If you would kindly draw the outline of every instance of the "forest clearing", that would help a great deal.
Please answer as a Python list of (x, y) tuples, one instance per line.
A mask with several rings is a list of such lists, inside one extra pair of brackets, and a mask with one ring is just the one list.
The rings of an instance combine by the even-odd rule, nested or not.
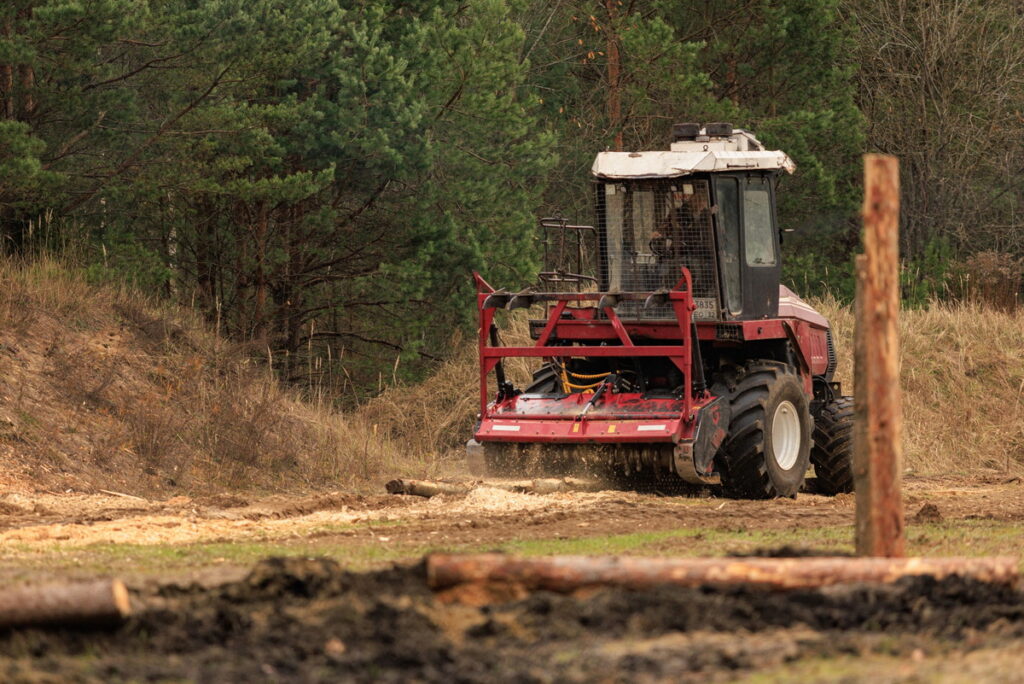
[[(115, 630), (21, 629), (0, 636), (5, 676), (12, 681), (209, 680), (254, 679), (307, 681), (340, 677), (367, 680), (524, 678), (531, 681), (689, 678), (828, 681), (838, 677), (876, 680), (1002, 678), (1021, 643), (1022, 596), (1004, 588), (959, 580), (903, 580), (889, 588), (801, 590), (792, 595), (744, 590), (612, 590), (576, 596), (545, 592), (511, 596), (491, 607), (444, 602), (427, 587), (422, 562), (431, 552), (500, 552), (529, 557), (563, 554), (675, 557), (853, 553), (854, 495), (822, 496), (811, 493), (765, 501), (729, 499), (710, 488), (684, 496), (593, 487), (588, 491), (530, 492), (530, 481), (473, 478), (465, 473), (461, 445), (471, 427), (476, 358), (469, 346), (422, 384), (385, 394), (354, 412), (336, 414), (298, 399), (180, 311), (161, 308), (128, 293), (91, 285), (58, 264), (4, 269), (7, 320), (0, 363), (12, 381), (4, 397), (5, 494), (0, 495), (0, 577), (9, 585), (114, 576), (126, 581), (134, 615)], [(980, 410), (963, 417), (982, 439), (959, 441), (962, 430), (942, 420), (948, 407), (983, 392), (1015, 416), (1024, 361), (1009, 340), (1020, 338), (1024, 317), (985, 309), (937, 307), (903, 316), (909, 453), (905, 486), (908, 554), (926, 557), (1023, 556), (1024, 487), (1012, 452), (1017, 422)], [(429, 498), (384, 493), (384, 482), (395, 477), (432, 478), (455, 484), (463, 491)], [(823, 300), (840, 342), (839, 378), (850, 377), (851, 311)], [(463, 386), (463, 399), (442, 410), (420, 399), (441, 387)], [(273, 483), (284, 472), (293, 478), (285, 489)], [(244, 650), (262, 658), (229, 657)], [(968, 320), (981, 335), (965, 335)]]
[(0, 5), (0, 680), (15, 682), (677, 682), (1018, 682), (1024, 639), (1024, 232), (1024, 18), (1019, 1), (796, 0), (699, 2), (394, 0), (10, 0)]

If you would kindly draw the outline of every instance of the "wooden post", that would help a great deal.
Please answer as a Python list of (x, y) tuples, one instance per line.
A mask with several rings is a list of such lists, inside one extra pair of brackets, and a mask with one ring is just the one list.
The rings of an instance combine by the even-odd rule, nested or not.
[(854, 312), (855, 316), (854, 339), (854, 393), (853, 462), (852, 466), (856, 507), (855, 529), (856, 549), (858, 553), (865, 554), (862, 548), (866, 545), (870, 532), (870, 517), (867, 513), (871, 508), (868, 456), (866, 382), (864, 378), (866, 368), (863, 317), (864, 285), (867, 270), (866, 255), (858, 254), (855, 260), (855, 293)]
[(856, 547), (859, 555), (890, 557), (902, 557), (905, 551), (903, 506), (901, 492), (902, 458), (902, 421), (899, 367), (898, 317), (900, 303), (899, 280), (899, 181), (898, 160), (893, 156), (865, 154), (864, 255), (857, 259), (857, 328), (855, 344), (855, 397), (854, 470), (857, 508)]

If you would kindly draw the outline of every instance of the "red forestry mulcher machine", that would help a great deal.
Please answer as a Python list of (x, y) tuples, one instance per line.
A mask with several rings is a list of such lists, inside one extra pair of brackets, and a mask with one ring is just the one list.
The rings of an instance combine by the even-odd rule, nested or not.
[[(547, 270), (540, 274), (540, 287), (514, 292), (493, 288), (477, 273), (481, 416), (466, 451), (471, 469), (496, 474), (517, 469), (585, 464), (667, 488), (677, 485), (720, 485), (727, 495), (757, 498), (796, 495), (812, 462), (819, 493), (851, 491), (852, 401), (833, 380), (837, 360), (828, 321), (781, 283), (781, 232), (777, 226), (775, 192), (781, 174), (796, 169), (786, 153), (768, 150), (751, 134), (727, 124), (677, 124), (669, 151), (599, 153), (593, 166), (597, 221), (594, 226), (572, 224), (562, 218), (542, 219)], [(501, 346), (495, 320), (498, 309), (543, 308), (547, 316), (530, 320), (532, 346)], [(511, 357), (533, 357), (542, 361), (528, 387), (516, 388), (507, 380), (502, 361)], [(488, 389), (488, 377), (494, 373), (496, 393)]]

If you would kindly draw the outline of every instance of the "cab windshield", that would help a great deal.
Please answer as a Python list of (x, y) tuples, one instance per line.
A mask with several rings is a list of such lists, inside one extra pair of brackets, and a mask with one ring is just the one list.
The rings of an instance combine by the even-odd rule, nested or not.
[[(693, 281), (693, 293), (698, 307), (697, 318), (717, 318), (719, 309), (714, 233), (708, 185), (705, 180), (645, 180), (605, 183), (602, 188), (603, 202), (599, 202), (599, 211), (603, 210), (604, 246), (608, 291), (647, 292), (674, 286), (681, 276), (681, 267), (686, 266), (690, 271)], [(643, 317), (671, 317), (671, 311), (643, 310), (634, 305), (636, 312), (627, 312)]]

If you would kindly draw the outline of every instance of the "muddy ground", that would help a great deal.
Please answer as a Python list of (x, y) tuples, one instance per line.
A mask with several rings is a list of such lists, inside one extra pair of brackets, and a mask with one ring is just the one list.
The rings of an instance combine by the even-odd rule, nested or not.
[[(426, 588), (421, 565), (353, 575), (331, 560), (277, 559), (259, 563), (244, 580), (209, 589), (172, 587), (136, 597), (142, 611), (116, 632), (24, 631), (2, 638), (6, 660), (0, 673), (9, 681), (193, 680), (215, 682), (275, 680), (300, 681), (670, 681), (722, 680), (805, 661), (879, 655), (918, 664), (930, 658), (963, 658), (979, 649), (1010, 651), (1024, 643), (1024, 596), (1017, 592), (959, 580), (907, 579), (894, 586), (780, 594), (746, 590), (710, 591), (663, 587), (645, 591), (603, 591), (583, 599), (541, 592), (526, 599), (484, 608), (440, 604)], [(990, 659), (987, 677), (999, 677), (998, 663)]]
[[(0, 498), (0, 576), (7, 582), (116, 574), (129, 582), (136, 612), (126, 625), (107, 631), (21, 630), (0, 634), (0, 679), (11, 681), (665, 681), (749, 679), (753, 681), (1017, 681), (1024, 638), (1024, 596), (1019, 591), (956, 580), (909, 579), (891, 587), (850, 587), (783, 593), (662, 588), (642, 591), (608, 590), (580, 597), (543, 593), (483, 608), (441, 602), (426, 587), (420, 559), (428, 552), (500, 550), (517, 553), (625, 553), (637, 555), (716, 555), (770, 552), (784, 546), (799, 552), (849, 553), (854, 499), (803, 494), (794, 500), (754, 502), (607, 491), (539, 495), (507, 492), (482, 483), (467, 494), (433, 498), (335, 493), (301, 497), (225, 496), (148, 501), (110, 494), (9, 494)], [(905, 487), (910, 552), (923, 555), (1024, 555), (1024, 486), (1018, 478), (991, 473), (968, 478), (911, 478)]]

